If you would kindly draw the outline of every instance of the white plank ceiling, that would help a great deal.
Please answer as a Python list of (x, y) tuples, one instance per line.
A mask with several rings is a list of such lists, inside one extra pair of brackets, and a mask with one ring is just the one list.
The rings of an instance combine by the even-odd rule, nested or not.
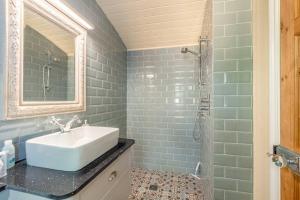
[(113, 25), (118, 32), (125, 44), (129, 50), (177, 46), (184, 45), (196, 44), (202, 31), (202, 27), (206, 9), (207, 0), (96, 0)]

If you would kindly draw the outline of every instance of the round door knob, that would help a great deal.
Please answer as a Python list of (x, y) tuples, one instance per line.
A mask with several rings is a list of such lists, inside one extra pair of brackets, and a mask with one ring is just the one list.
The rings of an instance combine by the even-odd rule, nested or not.
[(286, 158), (282, 155), (276, 154), (272, 154), (268, 153), (267, 155), (272, 158), (272, 161), (277, 167), (282, 168), (286, 167), (287, 166), (287, 162)]

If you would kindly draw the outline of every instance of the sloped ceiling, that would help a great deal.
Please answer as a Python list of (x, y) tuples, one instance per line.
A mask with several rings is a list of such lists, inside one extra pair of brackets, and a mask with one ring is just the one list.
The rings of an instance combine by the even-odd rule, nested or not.
[(206, 5), (208, 0), (96, 0), (120, 35), (125, 44), (129, 50), (136, 49), (141, 49), (176, 46), (194, 44), (196, 44), (202, 31), (202, 26), (206, 12)]
[(24, 12), (24, 26), (28, 25), (29, 26), (34, 29), (53, 43), (62, 50), (68, 55), (74, 55), (75, 47), (75, 35), (61, 27), (51, 21), (31, 10), (25, 7)]

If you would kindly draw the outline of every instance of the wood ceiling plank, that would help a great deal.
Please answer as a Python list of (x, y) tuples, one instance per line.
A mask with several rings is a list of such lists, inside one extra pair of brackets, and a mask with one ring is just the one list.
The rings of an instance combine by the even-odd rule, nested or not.
[(207, 16), (207, 8), (210, 4), (210, 0), (166, 0), (164, 1), (158, 0), (96, 0), (117, 31), (127, 47), (133, 49), (158, 47), (159, 46), (172, 46), (190, 44), (196, 44), (201, 33), (203, 32), (202, 28), (203, 26), (204, 16)]

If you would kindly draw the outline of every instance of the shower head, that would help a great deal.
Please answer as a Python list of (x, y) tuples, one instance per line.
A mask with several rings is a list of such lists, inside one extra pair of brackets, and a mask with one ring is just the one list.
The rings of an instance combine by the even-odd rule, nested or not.
[(181, 53), (185, 53), (183, 54), (187, 53), (190, 53), (199, 57), (200, 57), (200, 54), (185, 47), (184, 47), (182, 48), (181, 49)]
[(181, 53), (187, 53), (188, 52), (188, 48), (183, 48), (185, 47), (181, 48)]
[(55, 57), (52, 52), (53, 51), (47, 50), (47, 52), (45, 52), (46, 57), (47, 55), (48, 63), (46, 64), (50, 65), (54, 63), (60, 63), (61, 61), (62, 60), (58, 57)]

